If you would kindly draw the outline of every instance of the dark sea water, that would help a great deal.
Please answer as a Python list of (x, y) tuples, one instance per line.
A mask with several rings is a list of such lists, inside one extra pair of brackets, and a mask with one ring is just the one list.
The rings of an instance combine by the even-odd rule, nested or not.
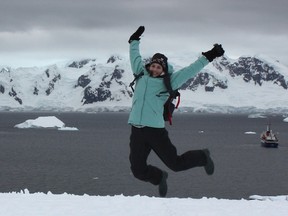
[[(0, 116), (0, 192), (9, 192), (27, 189), (32, 193), (50, 191), (55, 194), (68, 193), (80, 195), (84, 194), (95, 195), (137, 195), (158, 196), (157, 187), (134, 178), (130, 171), (129, 156), (129, 143), (130, 127), (127, 123), (128, 113), (99, 113), (95, 114), (81, 113), (24, 113), (2, 112)], [(211, 197), (234, 199), (247, 198), (251, 195), (288, 195), (288, 123), (283, 121), (284, 116), (269, 116), (274, 132), (278, 132), (280, 144), (278, 149), (269, 149), (261, 147), (259, 137), (261, 132), (266, 129), (268, 118), (248, 118), (248, 115), (199, 114), (184, 114), (176, 113), (173, 122), (173, 126), (166, 126), (172, 141), (177, 148), (179, 154), (192, 149), (209, 148), (215, 163), (215, 172), (213, 176), (207, 176), (203, 168), (196, 168), (177, 173), (168, 170), (153, 152), (149, 158), (149, 163), (156, 165), (169, 172), (167, 197), (190, 197), (194, 198)], [(70, 127), (77, 127), (80, 131), (60, 131), (53, 129), (18, 129), (13, 126), (27, 120), (49, 115), (57, 117)], [(245, 132), (256, 132), (256, 134), (245, 134)]]

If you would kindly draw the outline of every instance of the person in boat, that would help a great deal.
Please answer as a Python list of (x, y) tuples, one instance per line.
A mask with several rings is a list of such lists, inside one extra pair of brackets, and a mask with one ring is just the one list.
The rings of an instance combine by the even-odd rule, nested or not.
[(173, 90), (178, 89), (191, 78), (193, 77), (202, 69), (216, 58), (222, 56), (224, 53), (222, 46), (217, 44), (211, 50), (202, 53), (198, 60), (197, 60), (189, 66), (173, 73), (173, 67), (168, 63), (168, 59), (164, 54), (156, 53), (148, 64), (144, 65), (139, 49), (140, 37), (145, 30), (144, 26), (140, 26), (135, 33), (132, 34), (128, 41), (130, 45), (130, 60), (132, 71), (136, 76), (143, 72), (145, 74), (137, 80), (132, 103), (132, 108), (130, 113), (128, 122), (131, 126), (130, 145), (130, 153), (129, 158), (133, 175), (138, 179), (158, 186), (159, 195), (162, 197), (166, 196), (168, 187), (167, 184), (168, 173), (155, 166), (147, 164), (147, 159), (152, 149), (164, 163), (167, 167), (176, 172), (185, 170), (196, 167), (204, 167), (207, 174), (212, 175), (214, 171), (214, 164), (208, 149), (196, 150), (192, 150), (180, 155), (177, 154), (177, 149), (172, 143), (169, 137), (168, 132), (165, 128), (165, 122), (163, 118), (163, 106), (169, 96), (164, 84), (163, 79), (166, 74), (170, 72), (170, 81)]

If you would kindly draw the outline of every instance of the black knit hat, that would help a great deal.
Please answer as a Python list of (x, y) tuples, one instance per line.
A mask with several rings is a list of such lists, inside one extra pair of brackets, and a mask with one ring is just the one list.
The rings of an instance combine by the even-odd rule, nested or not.
[(161, 65), (163, 69), (163, 70), (166, 74), (168, 71), (168, 62), (167, 64), (168, 58), (166, 56), (160, 53), (155, 53), (157, 54), (154, 54), (152, 58), (150, 63), (148, 64), (150, 65), (154, 63), (157, 63)]

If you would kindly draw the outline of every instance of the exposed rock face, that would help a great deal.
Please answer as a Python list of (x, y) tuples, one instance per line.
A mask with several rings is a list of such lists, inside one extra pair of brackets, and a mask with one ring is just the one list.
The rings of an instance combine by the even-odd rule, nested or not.
[(215, 64), (216, 68), (220, 70), (228, 70), (230, 75), (230, 76), (234, 77), (237, 76), (241, 76), (245, 82), (254, 82), (256, 86), (257, 85), (262, 85), (264, 81), (265, 82), (272, 82), (284, 88), (285, 89), (287, 89), (288, 85), (287, 81), (281, 73), (277, 71), (271, 66), (266, 62), (254, 57), (242, 57), (238, 59), (238, 61), (231, 63), (227, 60), (228, 59), (224, 57), (221, 59), (223, 59), (219, 64)]

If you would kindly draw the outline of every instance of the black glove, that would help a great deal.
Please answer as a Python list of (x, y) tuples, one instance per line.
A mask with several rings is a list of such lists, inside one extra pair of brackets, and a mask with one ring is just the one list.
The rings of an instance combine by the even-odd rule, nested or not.
[(202, 54), (210, 61), (208, 62), (212, 62), (216, 57), (219, 57), (223, 55), (225, 51), (223, 49), (221, 43), (220, 45), (218, 44), (214, 44), (214, 47), (210, 50), (206, 52), (202, 52)]
[(128, 41), (130, 43), (134, 40), (138, 40), (139, 42), (140, 38), (140, 37), (143, 33), (145, 29), (145, 27), (144, 26), (140, 26), (137, 30), (137, 31), (132, 34)]

